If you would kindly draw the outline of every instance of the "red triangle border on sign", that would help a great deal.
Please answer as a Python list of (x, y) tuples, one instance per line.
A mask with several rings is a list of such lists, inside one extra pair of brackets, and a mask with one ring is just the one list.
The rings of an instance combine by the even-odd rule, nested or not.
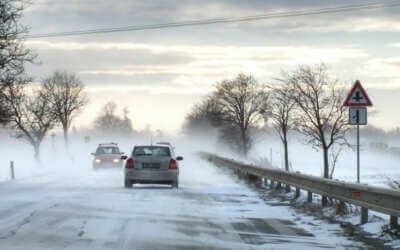
[[(345, 101), (343, 105), (344, 106), (350, 107), (355, 106), (363, 107), (372, 106), (372, 103), (369, 98), (361, 84), (359, 80), (356, 80), (356, 81), (350, 92)], [(359, 88), (362, 94), (365, 98), (366, 99), (366, 103), (359, 104), (351, 103), (350, 104), (350, 100), (357, 88)]]

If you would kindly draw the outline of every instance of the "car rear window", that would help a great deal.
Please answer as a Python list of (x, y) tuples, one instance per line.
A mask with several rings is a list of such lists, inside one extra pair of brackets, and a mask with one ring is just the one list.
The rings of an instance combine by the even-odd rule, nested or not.
[(118, 154), (120, 153), (118, 147), (98, 147), (96, 151), (96, 154)]
[(134, 156), (170, 156), (170, 151), (168, 147), (147, 146), (146, 146), (142, 146), (138, 147), (135, 147), (133, 153)]

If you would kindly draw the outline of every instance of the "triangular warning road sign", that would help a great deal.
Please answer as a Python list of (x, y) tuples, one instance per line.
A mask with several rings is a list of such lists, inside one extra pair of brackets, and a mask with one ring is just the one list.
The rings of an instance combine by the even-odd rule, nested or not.
[(357, 80), (354, 85), (346, 99), (346, 100), (343, 105), (344, 106), (361, 106), (365, 107), (368, 106), (372, 106), (372, 104), (369, 98), (364, 89), (361, 85), (360, 81)]

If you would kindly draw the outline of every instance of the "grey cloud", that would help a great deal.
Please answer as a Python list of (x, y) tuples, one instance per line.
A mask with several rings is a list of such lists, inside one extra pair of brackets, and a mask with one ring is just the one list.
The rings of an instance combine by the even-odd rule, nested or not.
[(127, 75), (118, 75), (96, 74), (92, 75), (84, 74), (79, 74), (80, 78), (89, 86), (99, 86), (97, 87), (106, 86), (119, 85), (119, 87), (123, 86), (127, 87), (131, 86), (138, 87), (150, 87), (154, 88), (164, 86), (164, 87), (172, 84), (165, 84), (171, 82), (175, 79), (176, 75), (172, 74), (160, 74), (144, 75), (144, 74), (125, 76)]
[(112, 49), (102, 50), (94, 49), (76, 50), (52, 49), (38, 49), (36, 50), (39, 55), (39, 59), (42, 63), (40, 67), (34, 66), (31, 69), (34, 75), (42, 75), (52, 71), (56, 67), (59, 69), (67, 69), (76, 72), (91, 70), (119, 70), (125, 68), (134, 68), (139, 65), (143, 66), (160, 65), (173, 66), (180, 65), (184, 66), (184, 65), (193, 61), (194, 59), (190, 55), (183, 53), (178, 54), (171, 52), (153, 53), (146, 49), (122, 50)]
[[(152, 1), (98, 0), (94, 1), (88, 0), (83, 1), (77, 0), (46, 0), (33, 5), (32, 10), (26, 13), (25, 22), (29, 24), (32, 28), (32, 33), (52, 32), (93, 28), (102, 28), (119, 26), (150, 24), (205, 18), (233, 16), (254, 15), (273, 12), (279, 10), (297, 10), (302, 9), (332, 7), (343, 5), (349, 5), (348, 1), (340, 0), (334, 2), (305, 0), (295, 1), (286, 0), (282, 1), (276, 0), (272, 1), (258, 0), (249, 1), (237, 0), (231, 0), (214, 1), (210, 0), (194, 1), (195, 0), (187, 1), (168, 0)], [(377, 16), (384, 18), (397, 19), (400, 7), (392, 8), (376, 9), (372, 11), (364, 11), (306, 17), (298, 17), (295, 19), (308, 20), (326, 20), (334, 22), (338, 19), (349, 18), (357, 19), (362, 17)], [(287, 19), (279, 19), (277, 23), (286, 22), (291, 23), (297, 21), (289, 18)], [(358, 0), (351, 3), (356, 4), (365, 3), (365, 1)], [(209, 29), (217, 28), (216, 26), (209, 26)], [(276, 27), (277, 31), (283, 27)]]

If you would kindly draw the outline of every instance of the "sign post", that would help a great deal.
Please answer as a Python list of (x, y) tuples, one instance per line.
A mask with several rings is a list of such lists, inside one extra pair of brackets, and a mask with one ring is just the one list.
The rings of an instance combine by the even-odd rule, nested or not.
[(349, 107), (349, 125), (357, 125), (357, 183), (360, 183), (360, 125), (367, 125), (367, 106), (373, 106), (369, 98), (361, 84), (360, 81), (357, 80), (349, 93), (343, 106)]
[[(364, 89), (361, 85), (360, 81), (357, 80), (354, 85), (346, 99), (346, 100), (343, 106), (349, 107), (349, 125), (357, 125), (357, 183), (360, 183), (360, 125), (367, 125), (367, 107), (372, 106), (372, 104), (369, 98)], [(368, 209), (362, 206), (361, 211), (361, 224), (365, 224), (368, 220)], [(362, 192), (357, 192), (359, 196)]]

